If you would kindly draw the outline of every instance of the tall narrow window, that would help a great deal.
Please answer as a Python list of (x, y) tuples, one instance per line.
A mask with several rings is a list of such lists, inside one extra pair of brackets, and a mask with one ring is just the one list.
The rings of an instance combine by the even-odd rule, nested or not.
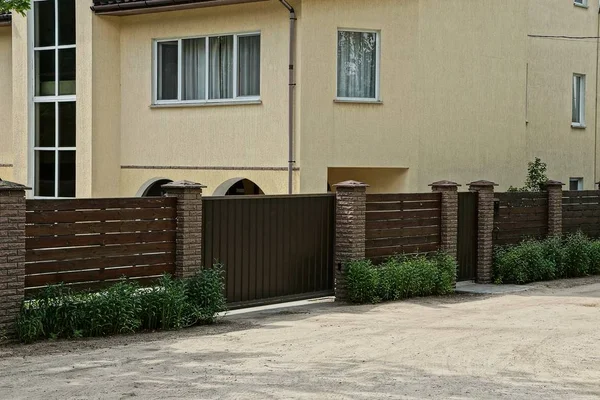
[(33, 96), (34, 134), (31, 142), (34, 196), (38, 197), (75, 197), (76, 191), (76, 67), (75, 16), (75, 0), (36, 0), (33, 4), (34, 35), (33, 40), (33, 55), (34, 81)]
[(585, 127), (585, 75), (576, 74), (573, 76), (572, 103), (572, 125), (575, 127)]
[(250, 34), (228, 35), (157, 41), (155, 49), (156, 57), (155, 103), (159, 104), (172, 103), (198, 103), (240, 99), (257, 99), (260, 95), (260, 55), (261, 49), (260, 34)]
[(337, 97), (341, 99), (357, 99), (378, 100), (379, 48), (379, 32), (338, 31), (337, 68)]

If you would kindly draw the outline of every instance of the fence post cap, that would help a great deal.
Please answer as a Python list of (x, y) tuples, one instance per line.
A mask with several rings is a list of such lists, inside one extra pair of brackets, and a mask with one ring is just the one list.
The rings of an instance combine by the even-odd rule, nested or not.
[(471, 187), (494, 187), (499, 185), (491, 181), (483, 180), (477, 180), (479, 181), (475, 181), (468, 184)]
[(433, 183), (427, 186), (434, 187), (455, 187), (457, 188), (461, 186), (461, 185), (455, 182), (450, 181), (446, 180), (441, 180), (443, 181), (438, 181)]
[(565, 184), (559, 181), (553, 180), (549, 180), (545, 182), (544, 186), (547, 187), (560, 187), (565, 186)]
[(31, 188), (20, 184), (0, 179), (0, 191), (20, 191), (31, 190)]
[(161, 186), (162, 188), (166, 190), (173, 189), (203, 189), (208, 187), (202, 184), (190, 181), (184, 180), (180, 180), (182, 181), (177, 181), (166, 184)]
[(337, 184), (333, 185), (333, 187), (340, 188), (366, 188), (371, 186), (365, 183), (352, 180), (348, 180), (348, 181), (341, 182)]

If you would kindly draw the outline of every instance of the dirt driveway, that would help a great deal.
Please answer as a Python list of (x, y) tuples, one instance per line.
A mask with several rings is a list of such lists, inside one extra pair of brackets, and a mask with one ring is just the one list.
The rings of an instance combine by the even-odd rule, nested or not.
[(491, 398), (520, 399), (596, 399), (600, 397), (600, 279), (586, 279), (538, 286), (534, 291), (507, 296), (434, 298), (374, 306), (353, 307), (325, 303), (299, 308), (226, 318), (220, 325), (175, 332), (73, 342), (49, 342), (32, 345), (0, 348), (0, 399), (248, 399), (310, 398), (315, 399), (369, 399), (402, 398), (478, 399)]

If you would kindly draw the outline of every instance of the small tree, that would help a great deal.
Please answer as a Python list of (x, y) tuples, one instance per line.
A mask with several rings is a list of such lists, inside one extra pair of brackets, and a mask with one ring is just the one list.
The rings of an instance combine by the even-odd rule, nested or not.
[(12, 11), (24, 16), (26, 12), (30, 9), (30, 0), (0, 0), (0, 13), (4, 13)]
[(525, 182), (525, 186), (521, 188), (515, 188), (511, 186), (508, 191), (515, 192), (539, 192), (544, 190), (545, 185), (548, 180), (546, 173), (547, 171), (547, 165), (544, 161), (543, 163), (540, 158), (536, 157), (534, 161), (528, 163), (528, 173), (527, 178)]

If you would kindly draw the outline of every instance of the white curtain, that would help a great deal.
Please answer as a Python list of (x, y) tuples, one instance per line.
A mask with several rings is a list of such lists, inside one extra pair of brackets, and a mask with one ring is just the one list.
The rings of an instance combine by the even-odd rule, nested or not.
[(206, 38), (188, 39), (182, 41), (182, 100), (206, 100)]
[(243, 36), (239, 37), (238, 46), (238, 56), (239, 70), (238, 74), (239, 88), (238, 87), (239, 96), (260, 96), (260, 55), (261, 43), (259, 34), (253, 36)]
[(209, 99), (229, 99), (233, 98), (233, 36), (221, 36), (219, 37), (210, 37), (209, 42)]
[(340, 31), (338, 35), (338, 97), (351, 98), (363, 98), (374, 99), (376, 95), (377, 51), (377, 33)]

